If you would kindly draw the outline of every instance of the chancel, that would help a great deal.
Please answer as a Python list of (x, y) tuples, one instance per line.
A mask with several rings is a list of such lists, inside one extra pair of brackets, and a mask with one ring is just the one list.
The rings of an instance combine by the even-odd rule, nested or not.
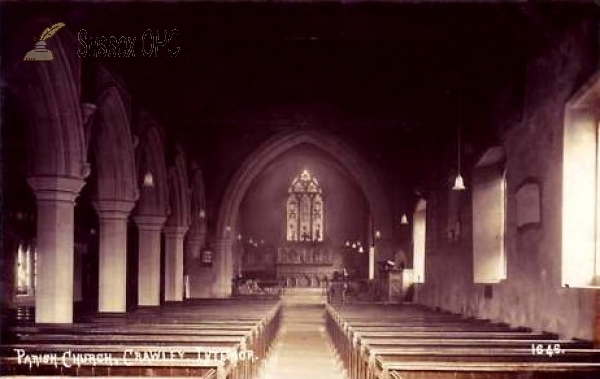
[[(1, 71), (2, 252), (0, 375), (8, 376), (196, 377), (206, 379), (318, 378), (323, 379), (596, 379), (600, 377), (600, 8), (595, 1), (549, 2), (331, 1), (182, 2), (181, 1), (1, 2)], [(32, 48), (31, 37), (61, 24), (42, 44), (53, 60), (23, 59)], [(114, 41), (136, 38), (141, 44), (123, 56), (110, 53)], [(80, 31), (94, 37), (94, 54), (81, 54)]]

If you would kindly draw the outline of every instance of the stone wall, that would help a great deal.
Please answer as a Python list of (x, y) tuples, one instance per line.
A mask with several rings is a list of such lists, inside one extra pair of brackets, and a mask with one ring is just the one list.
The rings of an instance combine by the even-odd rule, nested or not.
[[(508, 126), (501, 142), (506, 150), (507, 210), (506, 252), (507, 256), (507, 279), (491, 285), (492, 297), (484, 296), (484, 284), (473, 284), (473, 263), (470, 227), (471, 219), (470, 192), (463, 193), (462, 219), (466, 223), (461, 241), (452, 244), (446, 243), (446, 235), (436, 239), (445, 241), (429, 249), (426, 259), (426, 283), (417, 288), (418, 302), (471, 316), (485, 318), (557, 333), (568, 338), (593, 339), (594, 291), (587, 289), (561, 288), (561, 277), (562, 133), (565, 104), (573, 94), (596, 69), (598, 43), (597, 38), (598, 26), (596, 21), (589, 20), (570, 27), (552, 47), (527, 63), (524, 100), (521, 119)], [(533, 179), (541, 183), (541, 223), (535, 228), (517, 228), (515, 191), (526, 179)], [(502, 114), (493, 114), (491, 120), (499, 125), (505, 122)], [(439, 191), (442, 204), (449, 197), (442, 195), (447, 189)]]

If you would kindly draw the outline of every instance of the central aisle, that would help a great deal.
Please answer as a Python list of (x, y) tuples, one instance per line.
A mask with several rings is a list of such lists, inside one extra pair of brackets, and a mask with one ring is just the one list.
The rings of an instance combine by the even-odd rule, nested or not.
[(325, 329), (325, 305), (303, 304), (284, 305), (281, 327), (270, 357), (267, 361), (259, 378), (264, 379), (346, 379), (341, 364), (335, 356)]

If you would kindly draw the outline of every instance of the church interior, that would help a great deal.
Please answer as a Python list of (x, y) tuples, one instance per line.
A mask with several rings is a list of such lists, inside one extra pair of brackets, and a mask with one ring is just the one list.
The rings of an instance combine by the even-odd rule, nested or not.
[(1, 150), (1, 279), (0, 372), (3, 376), (197, 377), (207, 379), (321, 378), (326, 379), (600, 379), (600, 7), (595, 1), (350, 1), (208, 2), (166, 1), (4, 2), (0, 5)]

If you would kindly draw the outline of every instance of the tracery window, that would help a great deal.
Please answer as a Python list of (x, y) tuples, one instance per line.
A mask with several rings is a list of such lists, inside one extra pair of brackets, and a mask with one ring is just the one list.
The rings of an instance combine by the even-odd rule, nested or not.
[(304, 170), (301, 174), (294, 179), (288, 191), (288, 195), (286, 203), (287, 237), (287, 241), (320, 242), (324, 241), (324, 202), (322, 190), (316, 178), (312, 177), (308, 171)]

